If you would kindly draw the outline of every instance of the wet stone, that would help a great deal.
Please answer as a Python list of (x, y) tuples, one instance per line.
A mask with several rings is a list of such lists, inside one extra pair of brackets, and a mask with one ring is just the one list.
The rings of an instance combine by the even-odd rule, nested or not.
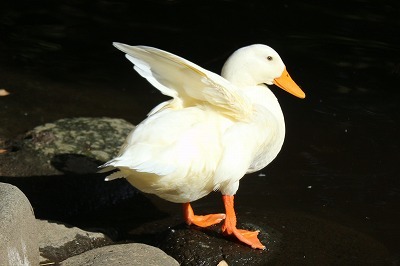
[(25, 142), (26, 147), (50, 157), (56, 154), (79, 154), (100, 161), (107, 161), (117, 154), (119, 148), (127, 136), (134, 126), (122, 119), (106, 118), (74, 118), (72, 119), (63, 119), (37, 127), (26, 134), (25, 138), (29, 140)]
[(83, 266), (93, 266), (91, 265), (102, 266), (127, 265), (138, 265), (155, 266), (166, 265), (170, 266), (179, 265), (179, 263), (159, 249), (148, 245), (136, 243), (126, 244), (112, 245), (91, 250), (82, 254), (69, 258), (61, 263), (62, 266), (74, 266), (78, 265)]
[(102, 233), (94, 231), (86, 231), (79, 228), (60, 223), (61, 222), (54, 222), (43, 220), (37, 220), (39, 231), (39, 239), (40, 263), (44, 264), (47, 263), (58, 263), (70, 257), (80, 254), (89, 250), (107, 245), (114, 243), (110, 238)]
[(238, 242), (237, 240), (224, 236), (220, 231), (221, 225), (216, 225), (206, 228), (202, 228), (195, 226), (188, 226), (183, 223), (167, 228), (166, 224), (173, 224), (173, 221), (165, 221), (164, 231), (155, 233), (155, 240), (151, 243), (160, 248), (173, 257), (182, 265), (218, 265), (221, 261), (225, 261), (229, 265), (265, 265), (274, 259), (274, 255), (279, 251), (281, 244), (281, 233), (262, 222), (256, 221), (255, 217), (242, 217), (237, 227), (249, 230), (259, 230), (259, 240), (266, 246), (266, 250), (253, 249), (248, 246)]
[(0, 265), (36, 265), (39, 259), (38, 240), (38, 236), (35, 218), (30, 203), (24, 194), (16, 187), (9, 184), (0, 183)]
[(72, 118), (63, 119), (37, 127), (20, 137), (13, 140), (5, 141), (5, 152), (0, 155), (0, 181), (12, 184), (21, 189), (29, 199), (35, 210), (36, 217), (53, 220), (59, 220), (69, 216), (97, 209), (137, 195), (137, 191), (123, 179), (110, 182), (104, 182), (105, 174), (98, 174), (98, 166), (116, 155), (125, 138), (135, 126), (121, 119), (101, 118)]

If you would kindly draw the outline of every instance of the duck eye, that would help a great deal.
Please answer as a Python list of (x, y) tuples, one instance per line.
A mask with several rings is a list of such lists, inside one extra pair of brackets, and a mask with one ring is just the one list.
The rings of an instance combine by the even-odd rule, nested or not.
[(268, 56), (267, 59), (268, 61), (272, 61), (273, 59), (273, 57), (272, 56)]

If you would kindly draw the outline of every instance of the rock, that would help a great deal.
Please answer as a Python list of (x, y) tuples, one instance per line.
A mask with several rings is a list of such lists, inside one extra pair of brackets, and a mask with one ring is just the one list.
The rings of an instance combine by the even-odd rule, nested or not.
[(66, 217), (108, 206), (120, 201), (138, 195), (137, 191), (123, 179), (110, 182), (103, 181), (106, 174), (97, 174), (98, 166), (116, 155), (125, 138), (134, 126), (122, 119), (98, 118), (72, 118), (70, 119), (63, 119), (37, 127), (21, 138), (9, 141), (5, 148), (7, 152), (0, 154), (0, 182), (7, 182), (20, 188), (29, 199), (35, 210), (36, 216), (44, 219), (55, 220), (62, 220)]
[(38, 236), (36, 222), (31, 205), (25, 195), (16, 187), (9, 184), (0, 183), (0, 265), (8, 265), (12, 266), (17, 265), (37, 265), (39, 259)]
[(63, 119), (37, 127), (28, 133), (25, 138), (30, 140), (25, 142), (26, 147), (46, 156), (51, 159), (54, 155), (65, 154), (79, 154), (96, 160), (105, 162), (111, 159), (116, 155), (128, 134), (135, 126), (121, 119), (103, 118), (73, 118), (71, 119)]
[(171, 228), (159, 235), (160, 239), (157, 246), (173, 257), (183, 265), (218, 265), (223, 260), (229, 265), (266, 265), (273, 258), (275, 253), (280, 247), (280, 242), (281, 234), (275, 230), (269, 227), (268, 228), (263, 225), (260, 227), (248, 222), (237, 225), (240, 228), (251, 230), (260, 230), (259, 237), (260, 241), (266, 246), (266, 250), (255, 250), (233, 239), (227, 238), (220, 233), (220, 225), (213, 226), (205, 229), (192, 226), (187, 226), (182, 224)]
[(164, 265), (172, 266), (175, 265), (179, 266), (179, 263), (159, 249), (148, 245), (136, 243), (127, 244), (111, 245), (91, 250), (77, 256), (72, 257), (66, 260), (61, 263), (62, 266), (77, 266), (75, 265), (86, 266), (92, 265), (101, 266), (128, 265), (136, 266), (135, 265), (157, 266)]
[(68, 258), (82, 253), (95, 248), (104, 246), (114, 243), (111, 239), (102, 233), (96, 232), (85, 231), (79, 228), (55, 222), (41, 220), (37, 220), (39, 231), (39, 237), (40, 263), (58, 263)]
[[(180, 212), (176, 213), (178, 214), (144, 224), (141, 226), (129, 231), (134, 241), (141, 242), (158, 247), (178, 261), (182, 265), (217, 265), (223, 260), (229, 265), (266, 265), (273, 261), (276, 254), (280, 251), (282, 244), (282, 234), (260, 219), (256, 212), (245, 212), (247, 214), (238, 216), (238, 228), (250, 230), (259, 230), (259, 240), (266, 246), (266, 250), (255, 250), (246, 245), (239, 242), (235, 239), (224, 236), (220, 231), (221, 224), (216, 225), (206, 228), (201, 228), (193, 225), (189, 226), (184, 223)], [(201, 213), (213, 213), (213, 209), (203, 208)]]

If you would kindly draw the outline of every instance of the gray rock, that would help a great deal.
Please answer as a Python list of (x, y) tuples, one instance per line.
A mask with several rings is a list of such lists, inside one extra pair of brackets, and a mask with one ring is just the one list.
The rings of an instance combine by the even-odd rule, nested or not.
[(100, 161), (107, 161), (117, 154), (119, 148), (128, 134), (135, 126), (121, 119), (103, 118), (73, 118), (71, 119), (63, 119), (37, 127), (31, 131), (25, 136), (31, 140), (25, 142), (27, 148), (31, 149), (50, 158), (58, 154), (79, 154)]
[(135, 126), (121, 119), (99, 118), (72, 118), (70, 119), (63, 119), (37, 127), (26, 134), (21, 138), (9, 141), (5, 148), (7, 152), (0, 154), (0, 181), (12, 184), (20, 188), (29, 199), (35, 210), (36, 216), (52, 220), (61, 220), (65, 217), (111, 205), (115, 203), (137, 195), (137, 191), (124, 180), (118, 180), (111, 182), (104, 182), (105, 174), (97, 174), (98, 166), (117, 154), (119, 149), (127, 135)]
[(275, 254), (280, 248), (282, 235), (272, 228), (258, 221), (256, 226), (252, 221), (256, 221), (255, 217), (243, 217), (237, 227), (253, 231), (260, 230), (259, 237), (260, 241), (266, 246), (265, 250), (253, 249), (233, 239), (223, 236), (220, 231), (221, 225), (217, 225), (207, 228), (201, 228), (194, 226), (188, 226), (183, 224), (172, 227), (157, 236), (158, 240), (156, 245), (174, 258), (183, 265), (217, 265), (223, 260), (229, 265), (266, 265), (273, 259)]
[(39, 237), (40, 263), (58, 263), (68, 258), (82, 253), (95, 248), (104, 246), (114, 243), (111, 239), (102, 233), (96, 232), (85, 231), (79, 228), (55, 222), (52, 222), (44, 220), (37, 220), (39, 231)]
[(148, 245), (136, 243), (127, 244), (111, 245), (91, 250), (80, 255), (69, 258), (61, 263), (62, 266), (74, 266), (78, 265), (83, 266), (103, 266), (126, 265), (133, 265), (131, 266), (140, 265), (152, 266), (169, 265), (167, 266), (179, 265), (178, 262), (159, 249)]
[[(135, 126), (121, 119), (101, 118), (71, 118), (69, 119), (63, 119), (37, 127), (17, 139), (9, 141), (1, 141), (9, 144), (7, 145), (3, 144), (8, 152), (0, 157), (1, 162), (8, 165), (0, 167), (0, 176), (19, 177), (37, 175), (59, 175), (65, 173), (83, 174), (96, 172), (98, 163), (104, 162), (114, 157), (118, 152), (126, 137)], [(63, 164), (64, 157), (77, 157), (77, 161), (68, 162)], [(11, 165), (10, 162), (24, 162), (24, 164)], [(89, 165), (82, 164), (85, 158)]]
[(0, 265), (8, 265), (12, 266), (17, 265), (37, 265), (39, 259), (38, 236), (36, 228), (36, 222), (31, 205), (25, 195), (16, 187), (9, 184), (0, 183)]

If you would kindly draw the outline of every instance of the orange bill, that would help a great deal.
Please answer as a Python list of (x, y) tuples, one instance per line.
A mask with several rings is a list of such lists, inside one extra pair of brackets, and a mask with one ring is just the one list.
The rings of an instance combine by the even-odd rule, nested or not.
[(301, 89), (292, 79), (286, 69), (286, 66), (281, 76), (277, 78), (274, 79), (274, 84), (286, 91), (297, 97), (301, 98), (305, 98), (305, 94)]

